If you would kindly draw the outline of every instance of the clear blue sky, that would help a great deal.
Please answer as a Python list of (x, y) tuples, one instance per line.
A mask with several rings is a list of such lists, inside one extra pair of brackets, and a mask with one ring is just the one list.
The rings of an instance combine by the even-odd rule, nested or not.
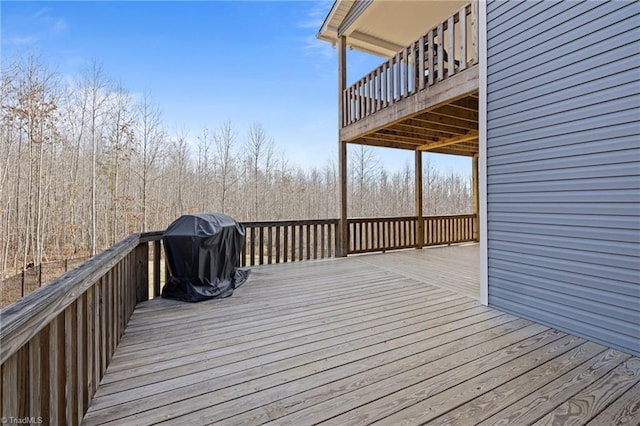
[[(260, 122), (275, 143), (277, 152), (284, 152), (289, 160), (303, 166), (322, 166), (328, 159), (337, 157), (336, 53), (329, 43), (319, 41), (314, 37), (334, 1), (265, 1), (123, 2), (1, 1), (2, 59), (10, 58), (21, 52), (34, 51), (63, 76), (74, 76), (94, 60), (103, 65), (106, 74), (135, 95), (147, 91), (162, 108), (164, 120), (170, 131), (187, 128), (193, 140), (203, 127), (215, 128), (224, 121), (231, 121), (239, 131), (242, 140), (250, 122)], [(355, 81), (381, 62), (381, 58), (349, 51), (348, 80)], [(385, 149), (377, 149), (381, 163), (391, 170), (401, 167), (405, 161), (413, 161), (412, 153)], [(432, 160), (443, 171), (454, 170), (470, 174), (470, 159), (435, 155)]]

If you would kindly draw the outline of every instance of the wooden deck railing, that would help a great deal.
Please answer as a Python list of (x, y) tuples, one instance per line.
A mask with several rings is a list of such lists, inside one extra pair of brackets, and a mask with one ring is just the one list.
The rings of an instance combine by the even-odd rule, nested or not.
[[(55, 280), (0, 311), (0, 372), (1, 378), (0, 415), (9, 419), (41, 418), (45, 424), (75, 425), (80, 423), (120, 340), (136, 304), (159, 295), (167, 273), (163, 266), (162, 231), (132, 235)], [(324, 258), (336, 256), (338, 219), (246, 223), (244, 255), (241, 265), (245, 266)], [(416, 217), (349, 219), (350, 253), (384, 251), (415, 246)], [(473, 240), (473, 215), (425, 216), (425, 245), (454, 243)]]
[[(353, 219), (348, 219), (349, 245), (348, 250), (349, 254), (373, 252), (410, 248), (418, 246), (417, 232), (418, 216), (408, 217), (369, 218)], [(475, 215), (471, 214), (463, 215), (433, 216), (426, 216), (422, 218), (424, 225), (423, 245), (427, 246), (474, 241)]]
[(18, 419), (33, 418), (52, 425), (76, 425), (80, 423), (117, 346), (137, 302), (148, 299), (148, 244), (140, 244), (140, 235), (134, 234), (47, 285), (38, 289), (0, 312), (0, 348), (2, 417)]
[(246, 229), (245, 235), (244, 254), (241, 258), (241, 266), (281, 263), (303, 260), (328, 258), (336, 256), (338, 219), (279, 221), (267, 222), (244, 222)]
[[(247, 266), (290, 262), (294, 261), (335, 257), (338, 244), (337, 228), (339, 219), (321, 219), (315, 220), (277, 221), (271, 222), (243, 222), (246, 228), (244, 250), (240, 266)], [(417, 217), (402, 217), (348, 219), (349, 245), (348, 254), (393, 250), (415, 247), (419, 244), (416, 238)], [(424, 226), (424, 246), (474, 241), (474, 214), (465, 215), (431, 216), (423, 216)]]
[(343, 91), (342, 127), (350, 125), (372, 114), (454, 75), (477, 63), (478, 59), (478, 42), (477, 38), (478, 12), (477, 0), (463, 7), (396, 54), (349, 87)]

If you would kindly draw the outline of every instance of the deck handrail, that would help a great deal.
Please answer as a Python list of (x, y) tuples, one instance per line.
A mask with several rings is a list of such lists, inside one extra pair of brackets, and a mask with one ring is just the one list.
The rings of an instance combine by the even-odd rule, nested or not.
[(0, 364), (2, 364), (20, 347), (47, 325), (47, 320), (58, 315), (74, 301), (79, 294), (83, 293), (114, 264), (120, 260), (139, 244), (139, 236), (135, 234), (130, 236), (85, 262), (78, 267), (64, 274), (47, 285), (39, 288), (25, 297), (10, 305), (0, 311), (0, 323), (2, 327), (0, 331)]
[(140, 243), (140, 234), (132, 234), (108, 249), (0, 311), (0, 361), (2, 377), (2, 418), (43, 418), (49, 424), (79, 425), (85, 413), (137, 303), (148, 298), (148, 254), (147, 245)]
[[(9, 418), (42, 417), (50, 424), (79, 425), (121, 338), (136, 304), (160, 295), (162, 282), (166, 277), (166, 267), (162, 269), (162, 230), (131, 235), (72, 270), (0, 311), (0, 326), (1, 416)], [(246, 228), (243, 266), (269, 263), (279, 263), (336, 256), (338, 219), (318, 219), (253, 222), (244, 222)], [(349, 219), (350, 240), (354, 241), (349, 253), (393, 250), (416, 246), (415, 232), (418, 216)], [(422, 216), (425, 223), (425, 245), (471, 241), (475, 215)], [(430, 232), (441, 237), (427, 237)]]
[[(478, 63), (478, 7), (477, 0), (473, 0), (423, 34), (416, 40), (401, 50), (343, 91), (341, 127), (345, 127), (430, 87)], [(469, 19), (470, 35), (467, 31), (467, 17)]]

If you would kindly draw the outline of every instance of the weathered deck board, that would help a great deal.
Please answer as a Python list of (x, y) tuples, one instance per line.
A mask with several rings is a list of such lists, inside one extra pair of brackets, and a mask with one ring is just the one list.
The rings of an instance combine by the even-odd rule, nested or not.
[(540, 424), (549, 425), (559, 424), (568, 425), (582, 425), (597, 415), (634, 385), (640, 381), (640, 358), (631, 358), (619, 365), (599, 380), (595, 382), (559, 406), (537, 422)]
[(385, 424), (433, 422), (439, 424), (466, 424), (520, 421), (527, 422), (565, 417), (568, 411), (579, 422), (593, 418), (602, 423), (623, 418), (638, 419), (638, 359), (478, 304), (478, 246), (468, 245), (255, 267), (249, 281), (230, 298), (189, 305), (160, 298), (138, 305), (84, 420), (84, 424), (205, 424), (254, 425), (272, 422), (276, 424), (364, 424), (376, 421)]
[(517, 402), (508, 406), (507, 408), (483, 421), (481, 425), (490, 425), (499, 424), (503, 425), (514, 424), (531, 424), (553, 410), (561, 403), (569, 399), (578, 392), (626, 361), (631, 356), (610, 349), (586, 361), (578, 367), (564, 374), (555, 376), (556, 378), (541, 388), (523, 397)]
[(408, 250), (363, 256), (359, 257), (358, 260), (374, 266), (379, 269), (399, 274), (423, 282), (445, 288), (475, 299), (479, 299), (479, 285), (478, 270), (479, 254), (477, 250), (478, 246), (474, 244), (445, 247), (438, 249)]

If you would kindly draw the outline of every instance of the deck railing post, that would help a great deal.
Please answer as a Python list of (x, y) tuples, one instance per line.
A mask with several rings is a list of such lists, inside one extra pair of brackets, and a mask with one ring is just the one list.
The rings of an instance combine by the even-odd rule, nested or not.
[(161, 275), (160, 277), (161, 269), (161, 244), (160, 240), (156, 240), (154, 243), (153, 273), (154, 280), (153, 287), (154, 289), (153, 293), (153, 297), (157, 297), (160, 296), (161, 280)]
[(478, 219), (479, 205), (479, 183), (478, 166), (479, 156), (476, 152), (473, 157), (472, 162), (472, 210), (474, 215), (473, 224), (473, 230), (472, 237), (474, 241), (479, 241), (479, 223)]
[[(347, 190), (346, 186), (347, 172), (347, 152), (346, 141), (339, 140), (339, 151), (340, 209), (340, 222), (339, 226), (340, 230), (336, 234), (340, 234), (339, 256), (347, 256), (346, 244), (347, 238), (346, 224), (347, 214)], [(341, 94), (346, 89), (347, 67), (347, 58), (346, 54), (347, 40), (345, 36), (338, 37), (337, 47), (338, 53), (338, 90), (339, 106), (338, 110), (342, 113), (342, 98)], [(338, 123), (342, 123), (341, 116)], [(361, 111), (361, 116), (365, 115)]]
[(422, 217), (423, 215), (423, 188), (422, 165), (422, 151), (416, 150), (415, 153), (415, 182), (414, 186), (415, 198), (415, 214), (416, 218), (414, 230), (415, 234), (415, 248), (421, 249), (424, 245), (424, 222)]
[(339, 141), (339, 162), (340, 208), (339, 229), (336, 234), (339, 235), (339, 242), (338, 246), (339, 250), (338, 255), (340, 257), (346, 257), (348, 253), (349, 241), (347, 215), (347, 143), (344, 141)]
[(148, 272), (149, 268), (149, 243), (145, 242), (139, 245), (136, 249), (135, 263), (136, 271), (136, 285), (137, 291), (136, 304), (146, 300), (149, 300), (149, 276)]

